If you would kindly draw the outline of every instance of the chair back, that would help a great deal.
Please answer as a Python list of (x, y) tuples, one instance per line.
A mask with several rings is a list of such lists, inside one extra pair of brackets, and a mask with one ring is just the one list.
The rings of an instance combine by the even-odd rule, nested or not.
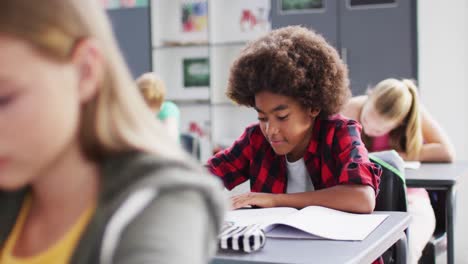
[[(376, 204), (375, 211), (400, 211), (407, 212), (406, 186), (404, 174), (404, 162), (397, 152), (393, 150), (389, 151), (369, 153), (369, 160), (382, 168), (382, 174), (380, 180), (379, 191), (376, 200)], [(406, 254), (401, 254), (396, 245), (394, 245), (381, 256), (385, 264), (394, 263), (406, 263)]]
[(198, 160), (200, 160), (201, 159), (200, 142), (199, 138), (187, 133), (182, 133), (180, 137), (180, 141), (182, 145), (183, 148), (193, 157)]
[(404, 162), (395, 150), (389, 150), (391, 151), (386, 151), (370, 153), (369, 156), (370, 160), (375, 164), (379, 165), (382, 169), (382, 174), (380, 180), (380, 186), (376, 201), (376, 206), (375, 210), (380, 211), (400, 211), (407, 212), (406, 184), (404, 174)]

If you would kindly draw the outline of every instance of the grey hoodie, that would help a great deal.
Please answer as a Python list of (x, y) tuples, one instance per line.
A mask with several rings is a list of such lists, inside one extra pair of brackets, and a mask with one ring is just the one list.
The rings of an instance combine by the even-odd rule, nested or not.
[[(216, 236), (221, 224), (225, 208), (221, 184), (218, 179), (203, 172), (200, 167), (189, 162), (179, 162), (161, 159), (151, 155), (134, 152), (119, 155), (104, 162), (101, 169), (102, 187), (97, 208), (78, 244), (72, 256), (71, 263), (99, 263), (103, 264), (114, 263), (208, 263), (216, 249)], [(15, 222), (27, 189), (14, 192), (0, 192), (0, 249), (7, 238)]]

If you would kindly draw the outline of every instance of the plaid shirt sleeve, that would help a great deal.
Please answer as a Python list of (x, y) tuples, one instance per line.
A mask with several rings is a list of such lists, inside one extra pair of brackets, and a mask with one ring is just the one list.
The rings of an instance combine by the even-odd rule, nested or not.
[(336, 166), (334, 167), (338, 170), (333, 174), (338, 176), (338, 184), (346, 184), (350, 183), (368, 185), (372, 187), (377, 194), (382, 171), (380, 167), (369, 161), (368, 152), (363, 143), (360, 136), (361, 130), (360, 124), (353, 120), (347, 120), (340, 123), (335, 130), (332, 149), (335, 156)]
[(219, 152), (214, 156), (209, 159), (206, 166), (211, 173), (221, 178), (226, 188), (230, 190), (249, 179), (249, 170), (250, 162), (252, 159), (252, 148), (250, 140), (250, 135), (252, 131), (252, 127), (248, 127), (244, 132), (233, 144), (232, 146)]

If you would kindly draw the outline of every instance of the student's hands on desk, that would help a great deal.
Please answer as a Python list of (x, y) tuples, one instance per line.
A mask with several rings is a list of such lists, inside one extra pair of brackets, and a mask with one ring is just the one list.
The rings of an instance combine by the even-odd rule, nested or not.
[(275, 194), (267, 193), (266, 193), (249, 192), (231, 197), (231, 204), (232, 210), (244, 207), (254, 206), (259, 207), (266, 208), (275, 207)]
[(371, 186), (363, 185), (347, 184), (345, 185), (339, 185), (328, 188), (308, 192), (284, 194), (282, 193), (278, 194), (251, 192), (233, 196), (231, 198), (231, 209), (233, 210), (241, 208), (256, 207), (268, 208), (273, 207), (287, 207), (302, 208), (313, 205), (322, 206), (338, 210), (354, 213), (371, 213), (375, 206), (375, 191)]

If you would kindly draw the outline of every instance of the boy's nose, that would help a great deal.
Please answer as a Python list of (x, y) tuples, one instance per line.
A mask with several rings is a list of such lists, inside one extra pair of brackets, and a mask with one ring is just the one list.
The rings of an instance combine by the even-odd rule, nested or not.
[(271, 136), (277, 134), (278, 132), (278, 127), (271, 122), (267, 122), (266, 125), (266, 132), (269, 138), (271, 138)]

